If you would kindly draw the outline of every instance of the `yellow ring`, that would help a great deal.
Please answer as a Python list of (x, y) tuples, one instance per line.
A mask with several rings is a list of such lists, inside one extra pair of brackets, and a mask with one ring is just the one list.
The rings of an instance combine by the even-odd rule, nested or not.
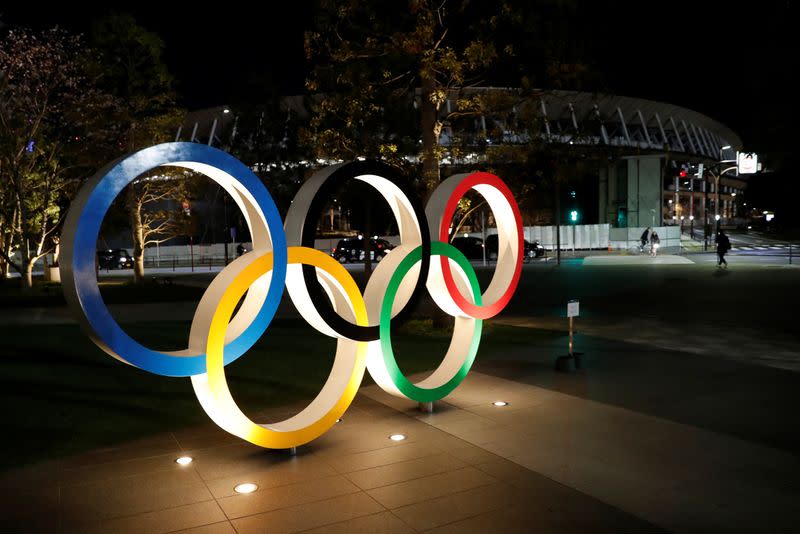
[[(271, 271), (273, 267), (273, 252), (266, 252), (251, 262), (238, 273), (224, 292), (212, 317), (206, 344), (206, 374), (193, 375), (192, 382), (199, 401), (210, 417), (223, 429), (258, 446), (276, 449), (295, 447), (309, 442), (326, 432), (343, 414), (351, 403), (362, 380), (366, 365), (367, 343), (338, 338), (337, 343), (337, 361), (342, 350), (345, 358), (352, 355), (353, 359), (352, 372), (342, 388), (342, 393), (332, 406), (322, 398), (324, 392), (336, 387), (336, 373), (332, 372), (323, 389), (315, 400), (297, 416), (278, 423), (263, 425), (256, 424), (239, 409), (231, 395), (225, 376), (223, 353), (226, 333), (230, 319), (240, 299), (254, 282)], [(288, 247), (288, 263), (312, 265), (332, 278), (340, 287), (329, 283), (330, 290), (347, 296), (357, 325), (369, 325), (364, 300), (353, 278), (339, 262), (325, 253), (306, 247)]]

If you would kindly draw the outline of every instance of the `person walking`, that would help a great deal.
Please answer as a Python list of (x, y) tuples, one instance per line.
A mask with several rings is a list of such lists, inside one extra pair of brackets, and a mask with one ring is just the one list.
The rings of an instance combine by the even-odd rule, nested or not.
[(660, 246), (660, 239), (656, 231), (654, 229), (650, 237), (651, 250), (650, 252), (651, 256), (655, 257), (657, 255), (657, 251)]
[(716, 249), (718, 257), (718, 265), (720, 268), (724, 264), (726, 269), (728, 265), (724, 257), (726, 253), (730, 250), (731, 246), (730, 241), (728, 237), (724, 232), (724, 230), (720, 230), (717, 236), (716, 243), (717, 247)]

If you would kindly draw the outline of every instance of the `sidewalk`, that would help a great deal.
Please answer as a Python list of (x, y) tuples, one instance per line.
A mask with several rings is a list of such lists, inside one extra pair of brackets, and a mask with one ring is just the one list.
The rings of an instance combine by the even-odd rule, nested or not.
[[(430, 414), (420, 413), (413, 402), (394, 399), (373, 386), (363, 386), (341, 423), (291, 457), (282, 451), (265, 451), (229, 435), (211, 423), (187, 430), (176, 420), (174, 431), (0, 475), (0, 532), (322, 532), (612, 532), (668, 530), (677, 532), (756, 531), (794, 531), (800, 490), (800, 429), (797, 424), (800, 354), (791, 306), (797, 299), (796, 272), (783, 269), (742, 269), (717, 279), (713, 268), (666, 267), (659, 269), (531, 269), (504, 315), (487, 322), (512, 324), (526, 330), (519, 343), (492, 344), (489, 326), (473, 369), (462, 384)], [(584, 368), (570, 375), (553, 372), (554, 357), (564, 354), (567, 345), (563, 305), (570, 294), (580, 295), (582, 316), (576, 322), (575, 350), (583, 353)], [(122, 307), (129, 321), (156, 320), (156, 312), (173, 321), (192, 317), (193, 303)], [(664, 320), (680, 314), (685, 300), (671, 298), (679, 291), (704, 297), (715, 313), (684, 314), (685, 320)], [(249, 416), (258, 421), (276, 421), (295, 414), (302, 406), (290, 406)], [(234, 485), (254, 481), (260, 488), (251, 495), (236, 495)], [(195, 459), (188, 467), (178, 466), (173, 460), (186, 453)], [(68, 398), (82, 391), (76, 382), (75, 389), (55, 392)], [(396, 444), (387, 437), (400, 432), (409, 438)], [(5, 440), (11, 448), (22, 439), (9, 433)], [(30, 399), (41, 391), (20, 391), (19, 399)], [(9, 309), (8, 319), (29, 314)], [(510, 403), (502, 408), (491, 405), (496, 399)], [(555, 331), (556, 335), (535, 336), (543, 330)]]
[[(265, 451), (239, 440), (210, 424), (152, 437), (0, 476), (0, 525), (4, 532), (171, 532), (298, 532), (629, 532), (665, 530), (678, 532), (794, 530), (794, 509), (800, 495), (800, 462), (793, 409), (798, 374), (695, 355), (660, 351), (579, 337), (577, 347), (585, 352), (585, 369), (569, 376), (551, 371), (555, 346), (524, 347), (483, 364), (479, 361), (464, 382), (429, 415), (419, 412), (415, 403), (389, 396), (374, 385), (363, 387), (341, 423), (291, 457), (285, 451)], [(300, 405), (252, 415), (258, 420), (278, 420), (295, 414)], [(249, 495), (237, 495), (232, 488), (243, 481), (257, 483), (260, 489)], [(180, 467), (173, 460), (184, 453), (195, 458), (190, 466)], [(393, 443), (388, 435), (405, 433), (407, 440)], [(508, 402), (508, 406), (494, 407), (496, 399)]]

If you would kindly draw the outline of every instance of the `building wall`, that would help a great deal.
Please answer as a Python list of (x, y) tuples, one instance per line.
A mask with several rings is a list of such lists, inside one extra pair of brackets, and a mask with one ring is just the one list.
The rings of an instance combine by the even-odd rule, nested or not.
[(662, 224), (662, 178), (664, 155), (659, 155), (625, 157), (599, 171), (599, 223), (610, 223), (614, 228), (658, 226)]
[(627, 158), (628, 166), (628, 226), (638, 226), (643, 227), (661, 225), (661, 219), (662, 169), (662, 155), (654, 156), (639, 156)]

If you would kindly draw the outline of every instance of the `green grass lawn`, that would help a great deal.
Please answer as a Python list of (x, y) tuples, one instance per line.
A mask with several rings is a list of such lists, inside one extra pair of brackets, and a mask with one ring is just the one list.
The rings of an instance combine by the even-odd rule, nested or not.
[[(5, 413), (5, 453), (0, 461), (0, 470), (83, 451), (165, 431), (173, 430), (209, 421), (196, 400), (189, 379), (157, 376), (119, 362), (98, 349), (76, 325), (0, 327), (0, 394)], [(253, 413), (265, 408), (314, 398), (327, 377), (333, 360), (335, 341), (313, 331), (305, 322), (298, 320), (279, 320), (272, 324), (265, 335), (247, 354), (226, 368), (231, 390), (245, 413)], [(401, 368), (408, 374), (436, 368), (449, 343), (449, 334), (431, 331), (424, 323), (414, 321), (394, 334), (394, 348)], [(488, 320), (477, 360), (502, 356), (509, 349), (536, 341), (536, 337), (560, 335), (527, 329), (492, 325)], [(181, 322), (125, 325), (130, 335), (151, 347), (168, 350), (185, 347), (190, 324)], [(371, 383), (367, 373), (364, 384)]]
[[(156, 302), (199, 301), (205, 288), (177, 284), (169, 285), (156, 284), (149, 280), (140, 284), (135, 284), (129, 281), (108, 278), (99, 282), (101, 294), (106, 304), (115, 304), (119, 303), (130, 304)], [(37, 307), (66, 306), (61, 284), (35, 280), (32, 289), (25, 291), (20, 288), (20, 279), (0, 280), (0, 308)]]

